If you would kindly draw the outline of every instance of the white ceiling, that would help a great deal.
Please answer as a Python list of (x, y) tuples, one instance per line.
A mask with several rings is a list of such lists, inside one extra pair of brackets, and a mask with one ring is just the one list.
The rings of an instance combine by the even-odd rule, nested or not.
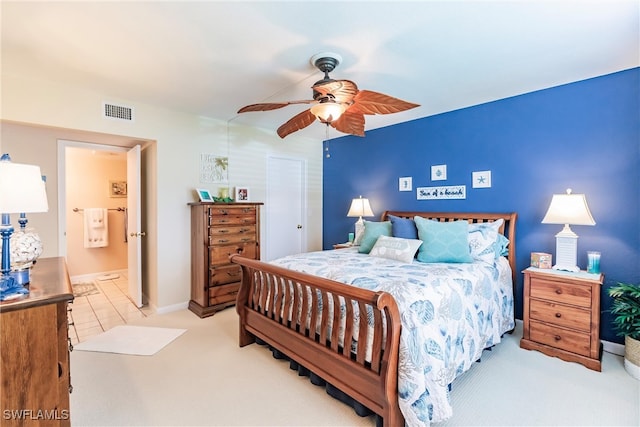
[[(330, 77), (355, 81), (361, 89), (369, 89), (422, 105), (418, 108), (397, 114), (365, 117), (367, 130), (640, 66), (640, 0), (575, 0), (360, 1), (196, 1), (95, 2), (91, 1), (2, 1), (2, 74), (14, 73), (65, 82), (103, 92), (113, 99), (145, 103), (273, 130), (308, 106), (292, 105), (276, 111), (236, 114), (237, 109), (249, 103), (311, 99), (311, 86), (323, 75), (309, 63), (312, 55), (324, 51), (334, 51), (344, 59)], [(296, 134), (321, 139), (344, 135), (317, 122)]]

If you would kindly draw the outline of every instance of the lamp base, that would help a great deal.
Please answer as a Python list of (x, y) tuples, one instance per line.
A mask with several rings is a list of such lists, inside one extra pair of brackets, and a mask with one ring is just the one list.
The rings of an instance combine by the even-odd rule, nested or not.
[(7, 274), (0, 275), (0, 301), (5, 301), (18, 298), (29, 293), (29, 290), (21, 285), (16, 283), (15, 278)]
[(10, 272), (10, 276), (14, 278), (17, 285), (23, 286), (29, 284), (30, 280), (30, 273), (31, 269), (29, 268), (13, 271)]
[(560, 265), (557, 264), (552, 267), (552, 269), (557, 270), (564, 271), (577, 272), (575, 273), (580, 272), (580, 268), (578, 266)]
[(577, 244), (578, 236), (570, 230), (567, 224), (562, 231), (556, 235), (556, 265), (554, 265), (552, 269), (575, 272), (579, 272), (580, 269), (577, 265)]

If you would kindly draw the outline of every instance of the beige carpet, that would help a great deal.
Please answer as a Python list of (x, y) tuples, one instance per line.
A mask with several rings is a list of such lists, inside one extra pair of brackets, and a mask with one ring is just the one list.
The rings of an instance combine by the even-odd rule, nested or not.
[[(255, 344), (242, 348), (238, 347), (237, 313), (231, 307), (207, 319), (200, 319), (188, 310), (139, 319), (137, 325), (188, 329), (187, 333), (155, 355), (148, 357), (74, 351), (71, 355), (71, 422), (75, 426), (375, 426), (374, 417), (360, 418), (350, 408), (327, 395), (323, 388), (312, 385), (307, 378), (298, 376), (285, 361), (273, 359), (270, 352)], [(491, 352), (485, 352), (483, 359), (454, 383), (452, 394), (454, 417), (435, 426), (603, 426), (639, 426), (640, 384), (624, 371), (622, 357), (605, 353), (602, 373), (591, 371), (576, 363), (569, 363), (518, 347), (521, 331), (519, 327)]]

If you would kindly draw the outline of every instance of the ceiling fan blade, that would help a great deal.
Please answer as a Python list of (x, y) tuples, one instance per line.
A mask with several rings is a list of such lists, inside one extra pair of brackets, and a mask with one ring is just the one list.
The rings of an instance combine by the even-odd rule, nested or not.
[(288, 135), (294, 132), (302, 129), (308, 126), (316, 120), (316, 116), (310, 112), (310, 108), (293, 117), (288, 121), (279, 127), (277, 130), (278, 135), (282, 138), (284, 138)]
[(362, 113), (371, 115), (378, 114), (388, 114), (395, 113), (411, 109), (420, 106), (420, 105), (401, 100), (381, 93), (365, 90), (361, 90), (356, 95), (354, 99), (354, 106), (357, 106)]
[(324, 96), (326, 96), (330, 94), (334, 96), (337, 102), (344, 103), (351, 103), (358, 92), (357, 84), (349, 80), (332, 80), (330, 81), (316, 84), (311, 88), (315, 91), (318, 92)]
[(358, 136), (365, 136), (364, 130), (365, 122), (364, 115), (354, 107), (348, 109), (335, 121), (331, 122), (331, 126), (341, 132)]
[(282, 108), (289, 105), (296, 104), (307, 104), (317, 102), (314, 100), (301, 100), (299, 101), (290, 101), (278, 103), (261, 103), (248, 105), (239, 109), (237, 113), (251, 112), (264, 111), (268, 111), (277, 109)]

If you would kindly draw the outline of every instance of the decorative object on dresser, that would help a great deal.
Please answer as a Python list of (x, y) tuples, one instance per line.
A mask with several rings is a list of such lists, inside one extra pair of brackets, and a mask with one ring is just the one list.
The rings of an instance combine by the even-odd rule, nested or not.
[(11, 258), (11, 239), (14, 229), (10, 222), (10, 214), (20, 213), (25, 225), (26, 221), (24, 213), (48, 211), (48, 205), (45, 186), (39, 166), (13, 163), (8, 154), (3, 154), (0, 158), (0, 209), (2, 220), (0, 227), (0, 232), (2, 239), (2, 252), (0, 286), (0, 300), (5, 300), (29, 293), (28, 289), (22, 285), (29, 283), (29, 271), (32, 263), (39, 254), (34, 251), (30, 254), (33, 259), (16, 267), (12, 273)]
[(260, 207), (263, 203), (190, 203), (191, 209), (191, 299), (189, 303), (189, 309), (202, 318), (235, 304), (236, 296), (240, 285), (241, 275), (240, 267), (229, 261), (229, 255), (238, 254), (253, 259), (260, 259)]
[(566, 194), (554, 194), (548, 210), (541, 223), (556, 224), (564, 224), (564, 228), (556, 235), (556, 264), (552, 269), (576, 272), (581, 271), (577, 265), (577, 243), (578, 235), (572, 231), (569, 225), (595, 225), (595, 222), (589, 210), (584, 194), (571, 194), (572, 190), (567, 188)]
[(0, 303), (0, 381), (2, 385), (0, 396), (0, 406), (4, 412), (2, 426), (46, 425), (51, 426), (70, 426), (70, 412), (69, 395), (71, 391), (70, 376), (69, 353), (72, 349), (68, 335), (68, 305), (74, 298), (64, 258), (41, 258), (33, 269), (29, 294), (19, 299)]
[(609, 289), (608, 294), (612, 297), (613, 301), (610, 312), (614, 317), (613, 323), (618, 335), (625, 337), (625, 344), (624, 365), (627, 372), (634, 378), (640, 380), (640, 286), (629, 284), (620, 283)]
[(529, 350), (537, 350), (549, 356), (554, 356), (566, 361), (578, 362), (590, 369), (601, 371), (601, 356), (602, 348), (599, 335), (600, 325), (600, 291), (604, 278), (604, 274), (589, 274), (583, 271), (578, 273), (530, 267), (524, 271), (523, 337), (520, 342), (520, 347)]
[(209, 190), (205, 189), (196, 189), (197, 194), (200, 201), (203, 202), (213, 202), (214, 200)]

